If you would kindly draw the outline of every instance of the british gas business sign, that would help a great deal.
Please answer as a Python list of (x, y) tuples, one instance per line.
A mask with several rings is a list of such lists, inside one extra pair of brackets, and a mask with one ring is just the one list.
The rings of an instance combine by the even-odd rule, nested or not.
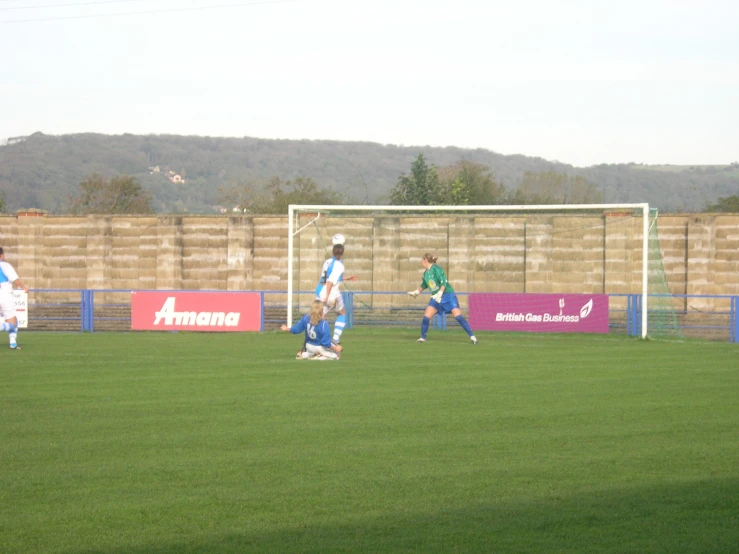
[(470, 293), (468, 309), (469, 323), (474, 330), (576, 333), (609, 333), (609, 307), (607, 295), (561, 294)]

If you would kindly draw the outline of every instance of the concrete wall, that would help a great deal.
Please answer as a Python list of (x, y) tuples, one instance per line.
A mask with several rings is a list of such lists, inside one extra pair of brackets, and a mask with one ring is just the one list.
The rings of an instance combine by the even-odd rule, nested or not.
[[(300, 225), (308, 225), (296, 238), (296, 289), (314, 290), (322, 262), (329, 254), (330, 236), (339, 231), (347, 237), (346, 274), (359, 276), (352, 290), (405, 291), (417, 286), (421, 276), (420, 257), (425, 251), (437, 254), (457, 292), (567, 292), (618, 293), (639, 292), (641, 283), (641, 220), (626, 216), (542, 215), (485, 217), (429, 215), (360, 216), (349, 219), (322, 218), (310, 225), (311, 216), (301, 216)], [(0, 216), (0, 244), (26, 284), (33, 288), (96, 289), (285, 290), (287, 285), (287, 216), (60, 216), (28, 217)], [(673, 294), (739, 295), (739, 215), (710, 214), (661, 215), (658, 223), (663, 266), (669, 289)], [(690, 300), (691, 309), (708, 309), (726, 304), (721, 299)], [(399, 297), (384, 303), (408, 302)]]

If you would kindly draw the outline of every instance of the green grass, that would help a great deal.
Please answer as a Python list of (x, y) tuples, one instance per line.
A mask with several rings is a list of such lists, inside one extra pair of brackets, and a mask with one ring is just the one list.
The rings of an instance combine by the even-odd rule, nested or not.
[(0, 376), (0, 552), (17, 553), (372, 552), (557, 552), (666, 553), (737, 552), (739, 533), (739, 346), (725, 343), (644, 341), (606, 336), (479, 334), (480, 344), (474, 348), (460, 329), (430, 333), (428, 344), (415, 344), (416, 330), (351, 330), (345, 333), (346, 352), (340, 362), (294, 361), (300, 338), (284, 333), (244, 334), (24, 334), (22, 352), (5, 351)]

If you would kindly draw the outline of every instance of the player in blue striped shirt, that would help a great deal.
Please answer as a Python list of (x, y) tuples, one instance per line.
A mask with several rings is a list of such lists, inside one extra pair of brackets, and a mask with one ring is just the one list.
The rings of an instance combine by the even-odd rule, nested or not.
[(29, 289), (21, 282), (17, 273), (11, 264), (5, 261), (5, 254), (3, 248), (0, 247), (0, 315), (4, 320), (0, 325), (0, 331), (4, 331), (9, 333), (10, 348), (14, 350), (21, 350), (17, 343), (17, 332), (18, 324), (15, 307), (15, 300), (13, 294), (13, 287), (24, 290), (27, 294)]
[(333, 310), (337, 312), (337, 316), (334, 325), (333, 339), (334, 344), (339, 344), (346, 322), (346, 311), (341, 291), (340, 284), (344, 281), (356, 280), (357, 276), (344, 277), (345, 268), (342, 259), (344, 252), (344, 245), (340, 244), (335, 244), (332, 250), (333, 257), (324, 262), (318, 284), (316, 288), (316, 297), (325, 304), (324, 315)]

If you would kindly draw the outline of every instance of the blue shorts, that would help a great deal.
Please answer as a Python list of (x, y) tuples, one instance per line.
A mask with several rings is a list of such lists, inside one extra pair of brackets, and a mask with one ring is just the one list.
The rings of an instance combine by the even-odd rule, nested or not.
[(432, 298), (429, 303), (429, 305), (437, 310), (440, 314), (449, 313), (454, 309), (458, 309), (460, 308), (458, 300), (455, 293), (445, 293), (442, 295), (442, 299), (440, 303), (436, 301)]

